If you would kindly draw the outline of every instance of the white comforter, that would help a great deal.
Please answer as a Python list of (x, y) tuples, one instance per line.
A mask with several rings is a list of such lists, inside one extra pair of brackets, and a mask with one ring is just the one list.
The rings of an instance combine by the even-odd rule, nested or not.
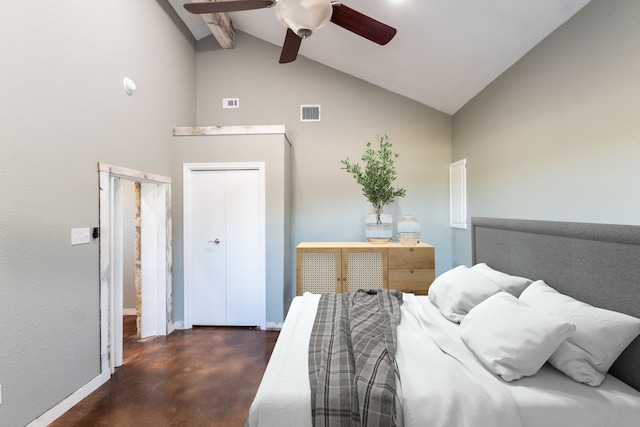
[[(398, 389), (399, 393), (398, 416), (403, 426), (517, 426), (640, 426), (640, 394), (610, 375), (601, 386), (595, 388), (577, 383), (547, 365), (535, 376), (507, 383), (492, 375), (478, 362), (459, 337), (457, 325), (445, 319), (426, 297), (416, 297), (412, 294), (405, 294), (401, 311), (402, 319), (397, 332)], [(249, 414), (247, 425), (253, 427), (278, 426), (311, 426), (310, 391), (307, 359), (308, 343), (320, 295), (308, 294), (294, 299)]]
[(404, 300), (401, 321), (397, 331), (398, 348), (396, 358), (400, 380), (402, 413), (405, 426), (508, 426), (516, 427), (521, 425), (520, 417), (515, 403), (506, 387), (478, 363), (457, 334), (446, 334), (443, 326), (450, 322), (437, 312), (425, 310), (413, 294), (407, 294)]

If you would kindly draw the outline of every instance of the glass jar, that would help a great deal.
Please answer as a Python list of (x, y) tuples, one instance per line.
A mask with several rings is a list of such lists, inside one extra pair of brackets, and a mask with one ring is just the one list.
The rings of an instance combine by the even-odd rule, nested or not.
[(373, 211), (366, 215), (365, 220), (365, 236), (367, 240), (372, 243), (386, 243), (392, 240), (393, 230), (393, 219), (391, 214), (384, 211), (380, 213), (379, 218), (375, 211)]
[(402, 245), (411, 246), (415, 245), (419, 243), (420, 237), (420, 233), (421, 229), (419, 221), (415, 219), (412, 215), (404, 215), (397, 224), (397, 229), (398, 239)]

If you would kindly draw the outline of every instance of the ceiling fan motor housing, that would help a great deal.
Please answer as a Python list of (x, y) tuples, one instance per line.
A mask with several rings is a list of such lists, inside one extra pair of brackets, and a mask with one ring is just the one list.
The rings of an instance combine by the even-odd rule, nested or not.
[(319, 28), (323, 26), (331, 19), (333, 8), (330, 0), (278, 0), (275, 8), (277, 17), (285, 26), (289, 28), (300, 37), (304, 38), (308, 37)]

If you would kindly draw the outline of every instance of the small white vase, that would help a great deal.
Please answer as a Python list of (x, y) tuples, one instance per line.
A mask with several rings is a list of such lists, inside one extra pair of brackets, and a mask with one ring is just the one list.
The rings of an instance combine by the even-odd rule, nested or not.
[(392, 215), (382, 210), (378, 219), (376, 212), (371, 212), (365, 216), (365, 235), (368, 241), (372, 243), (386, 243), (392, 240), (393, 232), (393, 220)]

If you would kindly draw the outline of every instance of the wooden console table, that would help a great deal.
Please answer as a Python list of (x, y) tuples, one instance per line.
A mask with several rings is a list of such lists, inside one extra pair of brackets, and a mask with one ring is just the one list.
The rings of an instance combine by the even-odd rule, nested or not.
[(383, 288), (424, 295), (435, 277), (435, 248), (431, 245), (422, 243), (412, 246), (405, 246), (398, 242), (392, 242), (384, 244), (374, 244), (366, 242), (302, 242), (296, 248), (296, 291), (298, 296), (306, 292), (321, 293), (354, 291), (361, 289)]

